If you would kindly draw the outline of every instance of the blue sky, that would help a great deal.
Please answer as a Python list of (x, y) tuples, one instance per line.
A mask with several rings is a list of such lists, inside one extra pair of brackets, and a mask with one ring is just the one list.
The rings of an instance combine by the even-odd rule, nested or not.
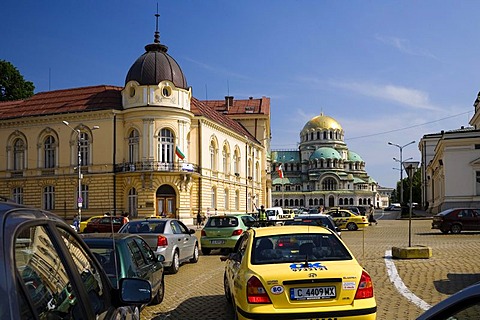
[[(403, 145), (413, 140), (417, 142), (403, 149), (403, 158), (421, 159), (417, 144), (423, 135), (467, 126), (474, 110), (472, 105), (480, 88), (478, 79), (480, 44), (478, 40), (480, 1), (449, 1), (445, 0), (401, 1), (241, 0), (188, 0), (158, 1), (160, 41), (169, 47), (168, 53), (179, 63), (197, 99), (222, 99), (228, 94), (240, 99), (265, 96), (271, 97), (272, 149), (291, 150), (297, 148), (300, 131), (308, 120), (322, 112), (336, 119), (344, 127), (347, 146), (365, 159), (368, 173), (383, 186), (394, 187), (399, 177), (399, 165), (392, 157), (399, 158), (399, 150), (387, 142)], [(123, 86), (127, 70), (144, 51), (144, 46), (153, 41), (157, 1), (95, 0), (59, 1), (3, 0), (0, 15), (0, 28), (2, 35), (0, 58), (12, 62), (26, 79), (33, 82), (37, 92), (102, 84)]]

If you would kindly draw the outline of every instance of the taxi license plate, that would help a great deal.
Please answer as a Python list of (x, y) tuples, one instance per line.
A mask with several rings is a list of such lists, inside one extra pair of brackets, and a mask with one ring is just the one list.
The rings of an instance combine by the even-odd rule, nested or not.
[(211, 240), (211, 244), (215, 244), (217, 245), (221, 244), (225, 244), (225, 240)]
[(314, 287), (298, 288), (294, 288), (290, 289), (290, 300), (314, 300), (334, 298), (336, 296), (335, 287), (333, 286), (326, 286), (322, 287)]

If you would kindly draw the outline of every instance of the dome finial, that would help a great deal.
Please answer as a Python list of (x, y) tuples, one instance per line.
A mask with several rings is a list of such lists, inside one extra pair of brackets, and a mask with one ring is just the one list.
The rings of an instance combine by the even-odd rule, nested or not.
[(159, 16), (158, 9), (158, 2), (157, 5), (157, 13), (155, 14), (156, 20), (156, 30), (154, 36), (154, 43), (160, 43), (160, 36), (158, 26), (158, 21), (160, 14)]

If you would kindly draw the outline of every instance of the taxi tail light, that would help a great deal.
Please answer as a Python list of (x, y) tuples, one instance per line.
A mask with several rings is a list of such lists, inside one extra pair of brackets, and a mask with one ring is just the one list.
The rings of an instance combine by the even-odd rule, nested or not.
[(257, 277), (253, 276), (248, 280), (247, 285), (247, 299), (248, 303), (255, 304), (271, 304), (271, 301), (269, 297), (267, 292), (261, 282)]
[(355, 295), (355, 299), (362, 299), (371, 298), (374, 296), (373, 291), (373, 285), (372, 280), (370, 276), (367, 272), (363, 271), (362, 272), (362, 276), (361, 274), (360, 282)]
[(241, 229), (236, 229), (238, 230), (235, 230), (232, 232), (232, 236), (237, 236), (242, 234), (243, 232), (243, 230)]
[(166, 247), (168, 245), (168, 241), (166, 237), (161, 235), (160, 234), (157, 238), (157, 247)]
[(206, 237), (207, 236), (205, 230), (202, 230), (201, 232), (201, 236), (204, 237)]

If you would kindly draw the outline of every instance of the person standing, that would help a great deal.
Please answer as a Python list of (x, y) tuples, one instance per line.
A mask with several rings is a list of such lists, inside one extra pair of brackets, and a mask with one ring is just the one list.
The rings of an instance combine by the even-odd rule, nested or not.
[(200, 208), (197, 213), (196, 219), (197, 229), (200, 229), (202, 224), (202, 220), (203, 220), (200, 212)]
[(268, 221), (265, 209), (263, 205), (261, 205), (258, 215), (259, 217), (260, 226), (266, 226)]
[(374, 209), (373, 205), (370, 205), (368, 220), (370, 226), (371, 225), (372, 225), (374, 222), (376, 226), (378, 223), (374, 217)]

